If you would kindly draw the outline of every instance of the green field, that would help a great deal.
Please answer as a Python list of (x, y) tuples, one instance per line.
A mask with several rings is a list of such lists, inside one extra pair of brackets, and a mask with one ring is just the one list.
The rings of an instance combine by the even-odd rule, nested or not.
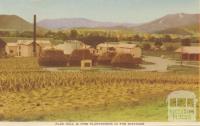
[[(16, 42), (18, 41), (16, 40), (32, 40), (32, 38), (20, 37), (1, 37), (1, 40), (2, 38), (5, 42), (9, 43), (13, 42), (11, 43)], [(52, 38), (36, 38), (39, 40), (48, 40), (54, 45), (55, 44), (59, 44), (65, 42), (61, 40), (57, 40)]]
[(171, 91), (180, 90), (187, 90), (194, 91), (199, 97), (199, 74), (193, 74), (187, 75), (184, 73), (166, 73), (148, 72), (122, 71), (63, 71), (53, 72), (45, 71), (40, 67), (39, 67), (35, 58), (11, 58), (7, 59), (0, 59), (0, 120), (19, 121), (167, 121), (167, 110), (166, 97)]

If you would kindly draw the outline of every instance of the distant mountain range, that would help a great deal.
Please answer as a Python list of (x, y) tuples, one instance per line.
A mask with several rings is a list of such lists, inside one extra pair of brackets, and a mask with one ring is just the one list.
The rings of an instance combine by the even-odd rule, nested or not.
[(22, 30), (31, 31), (32, 29), (32, 24), (28, 22), (22, 18), (18, 16), (14, 15), (0, 15), (0, 30), (11, 31), (24, 31)]
[(155, 32), (155, 33), (166, 34), (176, 34), (189, 35), (190, 34), (191, 35), (196, 33), (200, 33), (200, 24), (196, 24), (192, 25), (189, 25), (181, 27), (171, 28)]
[(153, 33), (158, 32), (165, 33), (165, 30), (169, 32), (170, 31), (178, 30), (179, 28), (179, 32), (183, 28), (192, 26), (196, 26), (200, 24), (200, 14), (188, 14), (180, 13), (178, 14), (170, 14), (163, 17), (147, 23), (134, 27), (134, 28), (136, 31), (145, 32)]
[[(171, 14), (149, 22), (138, 25), (137, 25), (133, 23), (123, 23), (107, 22), (103, 22), (91, 20), (83, 18), (73, 18), (53, 19), (47, 19), (40, 21), (39, 21), (37, 25), (39, 30), (43, 30), (46, 29), (45, 31), (53, 29), (59, 30), (73, 28), (103, 28), (108, 29), (112, 28), (117, 29), (127, 29), (136, 31), (140, 32), (155, 33), (178, 34), (191, 34), (195, 32), (200, 32), (199, 26), (200, 24), (200, 14), (188, 14), (181, 13), (177, 14)], [(0, 30), (7, 31), (32, 31), (33, 27), (33, 25), (29, 22), (18, 16), (14, 15), (0, 15)]]
[[(18, 16), (14, 15), (0, 15), (0, 31), (33, 31), (33, 25), (29, 22)], [(44, 28), (38, 27), (38, 30), (44, 30)]]
[(123, 27), (131, 27), (135, 26), (135, 24), (127, 23), (123, 23), (107, 22), (103, 22), (91, 20), (83, 18), (65, 18), (61, 19), (46, 19), (38, 22), (38, 25), (45, 28), (52, 29), (58, 29), (75, 28), (81, 28), (79, 27), (88, 28), (92, 28), (103, 27), (107, 28), (116, 27), (122, 26)]

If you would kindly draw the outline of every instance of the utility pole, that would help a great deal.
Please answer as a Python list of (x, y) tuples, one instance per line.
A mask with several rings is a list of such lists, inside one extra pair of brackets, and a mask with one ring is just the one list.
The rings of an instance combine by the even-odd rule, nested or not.
[(36, 15), (34, 15), (34, 20), (33, 33), (33, 56), (36, 57), (37, 56), (36, 43)]

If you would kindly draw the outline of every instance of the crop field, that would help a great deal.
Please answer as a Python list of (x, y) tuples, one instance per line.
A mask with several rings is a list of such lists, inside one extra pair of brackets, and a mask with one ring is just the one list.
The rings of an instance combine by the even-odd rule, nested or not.
[(35, 58), (9, 58), (0, 60), (0, 120), (23, 121), (92, 121), (167, 121), (167, 108), (166, 97), (171, 91), (180, 90), (187, 90), (194, 91), (198, 97), (199, 95), (199, 75), (195, 74), (188, 75), (172, 73), (143, 72), (125, 71), (107, 71), (103, 72), (89, 71), (81, 71), (71, 72), (63, 71), (53, 72), (45, 71), (39, 67)]

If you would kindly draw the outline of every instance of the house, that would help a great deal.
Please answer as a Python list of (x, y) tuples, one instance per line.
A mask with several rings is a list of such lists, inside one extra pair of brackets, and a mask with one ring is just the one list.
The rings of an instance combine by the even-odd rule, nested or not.
[(191, 61), (200, 61), (200, 46), (188, 46), (186, 47), (187, 46), (179, 48), (174, 52), (180, 53), (181, 55), (182, 60)]
[(63, 50), (64, 54), (69, 55), (76, 49), (81, 49), (89, 47), (88, 46), (82, 42), (77, 40), (69, 40), (63, 43), (64, 44), (59, 44), (54, 47), (54, 48), (59, 50)]
[(112, 42), (114, 43), (102, 43), (98, 45), (97, 46), (97, 51), (98, 55), (102, 55), (102, 54), (107, 52), (114, 53), (128, 53), (132, 54), (135, 58), (140, 58), (142, 56), (142, 52), (141, 48), (136, 45), (137, 44), (127, 43), (118, 43), (114, 42), (116, 43)]
[[(21, 41), (23, 40), (17, 42), (18, 47), (17, 45), (18, 49), (17, 48), (18, 53), (17, 56), (24, 57), (29, 57), (34, 56), (33, 49), (33, 42), (31, 41)], [(41, 47), (37, 42), (36, 47), (36, 56), (39, 56), (42, 48)]]
[(132, 54), (135, 58), (140, 58), (142, 55), (142, 51), (140, 47), (139, 47), (135, 44), (130, 44), (120, 43), (117, 47), (116, 49), (117, 53), (128, 53)]
[(0, 57), (4, 57), (6, 53), (5, 50), (6, 42), (1, 39), (0, 40)]
[[(6, 47), (6, 51), (7, 55), (11, 56), (24, 57), (29, 57), (34, 56), (33, 51), (33, 40), (19, 40), (16, 42), (8, 43)], [(37, 43), (36, 46), (36, 54), (38, 57), (41, 52), (42, 50), (43, 49), (48, 46), (52, 46), (51, 42), (46, 40), (37, 40), (36, 43)]]
[[(41, 47), (41, 49), (52, 46), (51, 42), (48, 40), (36, 40), (36, 43), (40, 45), (39, 46)], [(34, 41), (32, 40), (18, 40), (17, 43), (31, 43)]]

